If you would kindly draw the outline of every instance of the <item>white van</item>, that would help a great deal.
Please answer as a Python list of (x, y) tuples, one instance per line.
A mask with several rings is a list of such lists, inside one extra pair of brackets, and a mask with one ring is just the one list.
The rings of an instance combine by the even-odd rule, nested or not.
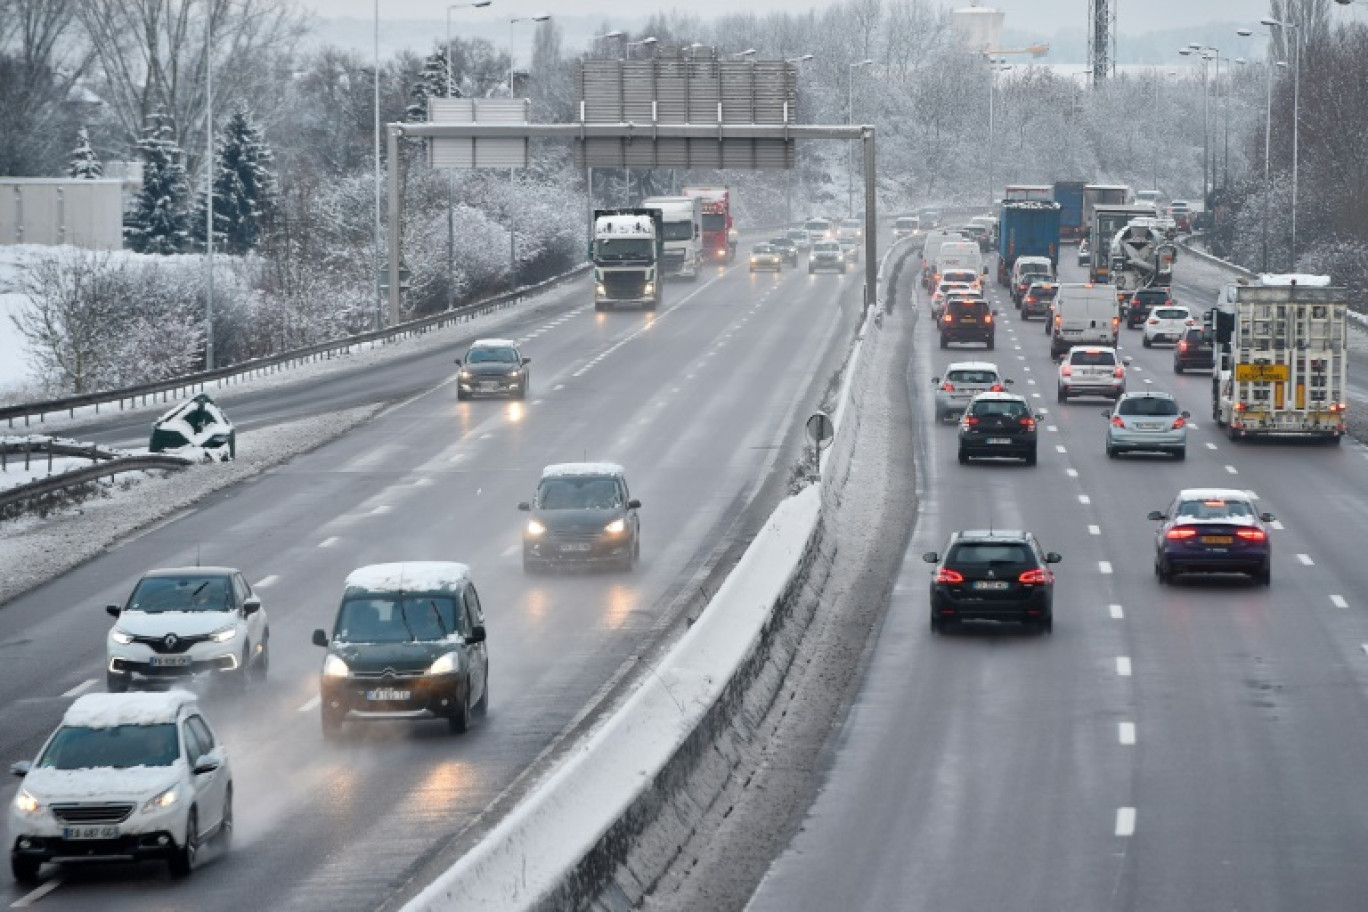
[(1076, 283), (1061, 283), (1054, 301), (1052, 318), (1047, 326), (1051, 336), (1051, 357), (1056, 360), (1075, 345), (1093, 345), (1116, 347), (1119, 331), (1119, 314), (1115, 286), (1110, 284)]
[(927, 233), (923, 246), (921, 267), (923, 284), (928, 290), (934, 288), (935, 284), (932, 280), (936, 260), (943, 245), (950, 242), (965, 242), (964, 237), (956, 231), (933, 230)]
[(806, 221), (803, 227), (808, 235), (810, 244), (821, 241), (836, 240), (836, 233), (834, 224), (830, 219), (814, 217)]
[(941, 245), (936, 256), (933, 274), (938, 277), (953, 269), (973, 270), (977, 274), (982, 275), (983, 266), (982, 253), (976, 241), (950, 240)]

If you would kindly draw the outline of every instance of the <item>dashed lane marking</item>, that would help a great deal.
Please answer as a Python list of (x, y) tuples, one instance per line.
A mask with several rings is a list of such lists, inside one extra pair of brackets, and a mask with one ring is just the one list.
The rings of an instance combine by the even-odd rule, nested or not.
[(275, 574), (269, 574), (254, 584), (253, 589), (259, 589), (268, 588), (270, 587), (279, 581), (279, 576)]
[(1135, 831), (1136, 815), (1136, 809), (1132, 807), (1123, 807), (1117, 809), (1116, 824), (1116, 835), (1119, 837), (1129, 837), (1133, 835)]
[(1062, 454), (1067, 452), (1066, 446), (1057, 443), (1056, 448), (1057, 452)]
[(1098, 561), (1099, 571), (1103, 574), (1112, 574), (1113, 570), (1111, 563), (1108, 561)]
[(1129, 657), (1123, 656), (1116, 658), (1116, 668), (1118, 676), (1126, 677), (1130, 677), (1132, 673), (1131, 661)]
[(321, 703), (321, 697), (316, 695), (297, 709), (301, 713), (311, 712), (319, 707)]
[(1120, 744), (1125, 745), (1134, 745), (1136, 742), (1136, 730), (1134, 722), (1121, 722), (1118, 727), (1119, 729), (1118, 735)]
[(1111, 604), (1109, 607), (1109, 611), (1111, 618), (1119, 620), (1124, 618), (1123, 606), (1119, 604)]
[(1298, 560), (1305, 566), (1310, 566), (1314, 565), (1314, 562), (1308, 554), (1300, 553), (1296, 555)]
[(1078, 500), (1080, 504), (1085, 505), (1090, 504), (1090, 496), (1086, 494), (1078, 494)]
[(1090, 535), (1096, 536), (1101, 535), (1101, 531), (1100, 526), (1096, 525), (1088, 525), (1088, 531)]
[(1348, 607), (1347, 601), (1343, 596), (1335, 594), (1330, 596), (1331, 602), (1337, 607), (1343, 609)]
[(92, 687), (96, 683), (95, 679), (88, 679), (70, 689), (62, 694), (62, 698), (72, 698), (81, 694)]
[(340, 540), (335, 535), (334, 537), (330, 537), (321, 542), (316, 546), (319, 548), (329, 548)]
[(1206, 442), (1205, 445), (1208, 449), (1213, 450), (1217, 450), (1218, 446), (1214, 443)]
[(1224, 467), (1226, 472), (1233, 475), (1238, 474), (1238, 470), (1235, 466), (1231, 465), (1227, 465)]
[(1071, 467), (1066, 469), (1066, 475), (1072, 478), (1078, 478), (1078, 471), (1074, 468)]

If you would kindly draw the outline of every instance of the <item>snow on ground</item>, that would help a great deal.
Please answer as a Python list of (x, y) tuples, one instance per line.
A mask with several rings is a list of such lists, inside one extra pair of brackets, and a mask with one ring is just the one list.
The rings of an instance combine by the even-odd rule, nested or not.
[[(93, 461), (88, 458), (57, 456), (51, 456), (47, 453), (33, 453), (27, 457), (24, 453), (0, 454), (0, 491), (59, 474), (90, 466)], [(0, 437), (0, 444), (22, 442), (23, 438), (9, 437)]]

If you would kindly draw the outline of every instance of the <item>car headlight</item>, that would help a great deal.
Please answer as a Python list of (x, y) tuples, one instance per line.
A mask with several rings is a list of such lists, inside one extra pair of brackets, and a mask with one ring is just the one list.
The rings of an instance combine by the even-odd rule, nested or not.
[(595, 285), (596, 295), (602, 296), (606, 295), (606, 289), (604, 284), (600, 283)]
[(606, 533), (615, 535), (624, 532), (626, 528), (626, 524), (624, 519), (619, 518), (612, 521), (605, 526), (604, 530)]
[(123, 645), (131, 644), (134, 640), (134, 636), (116, 627), (112, 630), (110, 635), (112, 640), (117, 643)]
[(460, 377), (463, 379), (470, 379), (474, 376), (471, 371), (464, 369), (460, 371)]
[(142, 809), (142, 813), (153, 813), (162, 810), (175, 804), (179, 800), (178, 788), (174, 786), (158, 794), (146, 802)]
[(461, 669), (461, 655), (455, 651), (440, 656), (428, 669), (426, 673), (434, 675), (442, 675), (459, 673)]
[(648, 295), (654, 294), (655, 288), (654, 283), (647, 282), (645, 286), (644, 293)]
[(329, 653), (325, 658), (322, 670), (323, 677), (346, 677), (350, 675), (350, 670), (346, 663), (339, 657), (335, 654)]
[(235, 638), (238, 632), (236, 627), (232, 625), (228, 625), (212, 632), (209, 635), (210, 640), (216, 643), (221, 643), (228, 642)]
[(526, 527), (526, 533), (530, 536), (537, 537), (545, 533), (546, 529), (544, 525), (536, 519), (528, 520)]
[(27, 814), (35, 814), (39, 812), (41, 808), (41, 804), (31, 793), (21, 788), (16, 795), (14, 801), (14, 806), (19, 812)]
[(517, 370), (509, 372), (507, 376), (510, 378), (517, 378), (521, 376), (521, 372)]

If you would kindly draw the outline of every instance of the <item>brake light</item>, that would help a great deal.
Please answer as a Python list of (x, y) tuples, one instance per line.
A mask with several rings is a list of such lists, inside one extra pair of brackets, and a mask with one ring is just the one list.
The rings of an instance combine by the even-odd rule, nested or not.
[(973, 415), (965, 415), (963, 418), (963, 424), (970, 427), (979, 424), (979, 419)]
[(1119, 316), (1114, 316), (1112, 319), (1112, 327), (1114, 331), (1118, 329), (1119, 323)]
[(1181, 353), (1187, 351), (1188, 347), (1188, 342), (1184, 340), (1179, 342), (1178, 349)]
[(1027, 295), (1024, 299), (1024, 303), (1036, 303), (1037, 300), (1035, 296)]
[(1066, 377), (1071, 377), (1072, 373), (1071, 365), (1066, 364), (1061, 367), (1061, 376)]
[(943, 316), (943, 321), (948, 324), (953, 322), (953, 316), (948, 312)]
[(1030, 429), (1035, 427), (1036, 423), (1034, 419), (1030, 417), (1022, 417), (1019, 422), (1024, 427)]
[(987, 324), (992, 324), (993, 318), (991, 314), (985, 315), (984, 322)]
[(1111, 425), (1115, 427), (1121, 428), (1125, 428), (1125, 423), (1123, 419), (1119, 416), (1114, 415), (1111, 419)]
[(990, 389), (990, 391), (995, 392), (1004, 392), (1004, 387), (1000, 384), (994, 384)]
[(1029, 585), (1036, 584), (1044, 584), (1049, 582), (1049, 574), (1043, 569), (1037, 568), (1020, 573), (1018, 582)]
[(1176, 418), (1172, 426), (1172, 429), (1181, 429), (1185, 427), (1186, 421), (1183, 417), (1179, 416), (1180, 417)]
[(935, 583), (952, 584), (964, 583), (964, 578), (962, 574), (951, 569), (945, 568), (941, 568), (937, 570), (935, 578)]
[(1159, 318), (1150, 318), (1148, 321), (1148, 325), (1159, 325)]
[(948, 381), (942, 384), (942, 390), (947, 392), (951, 392), (955, 391), (955, 388), (951, 382)]
[(1244, 528), (1237, 530), (1236, 535), (1241, 539), (1247, 541), (1265, 541), (1267, 537), (1263, 530), (1256, 528)]
[(1177, 527), (1169, 530), (1166, 534), (1166, 538), (1173, 540), (1184, 540), (1192, 538), (1196, 536), (1196, 530), (1188, 527)]
[(1190, 317), (1185, 321), (1185, 326), (1195, 326), (1195, 320)]
[(1113, 378), (1124, 378), (1124, 366), (1116, 366), (1113, 371)]

